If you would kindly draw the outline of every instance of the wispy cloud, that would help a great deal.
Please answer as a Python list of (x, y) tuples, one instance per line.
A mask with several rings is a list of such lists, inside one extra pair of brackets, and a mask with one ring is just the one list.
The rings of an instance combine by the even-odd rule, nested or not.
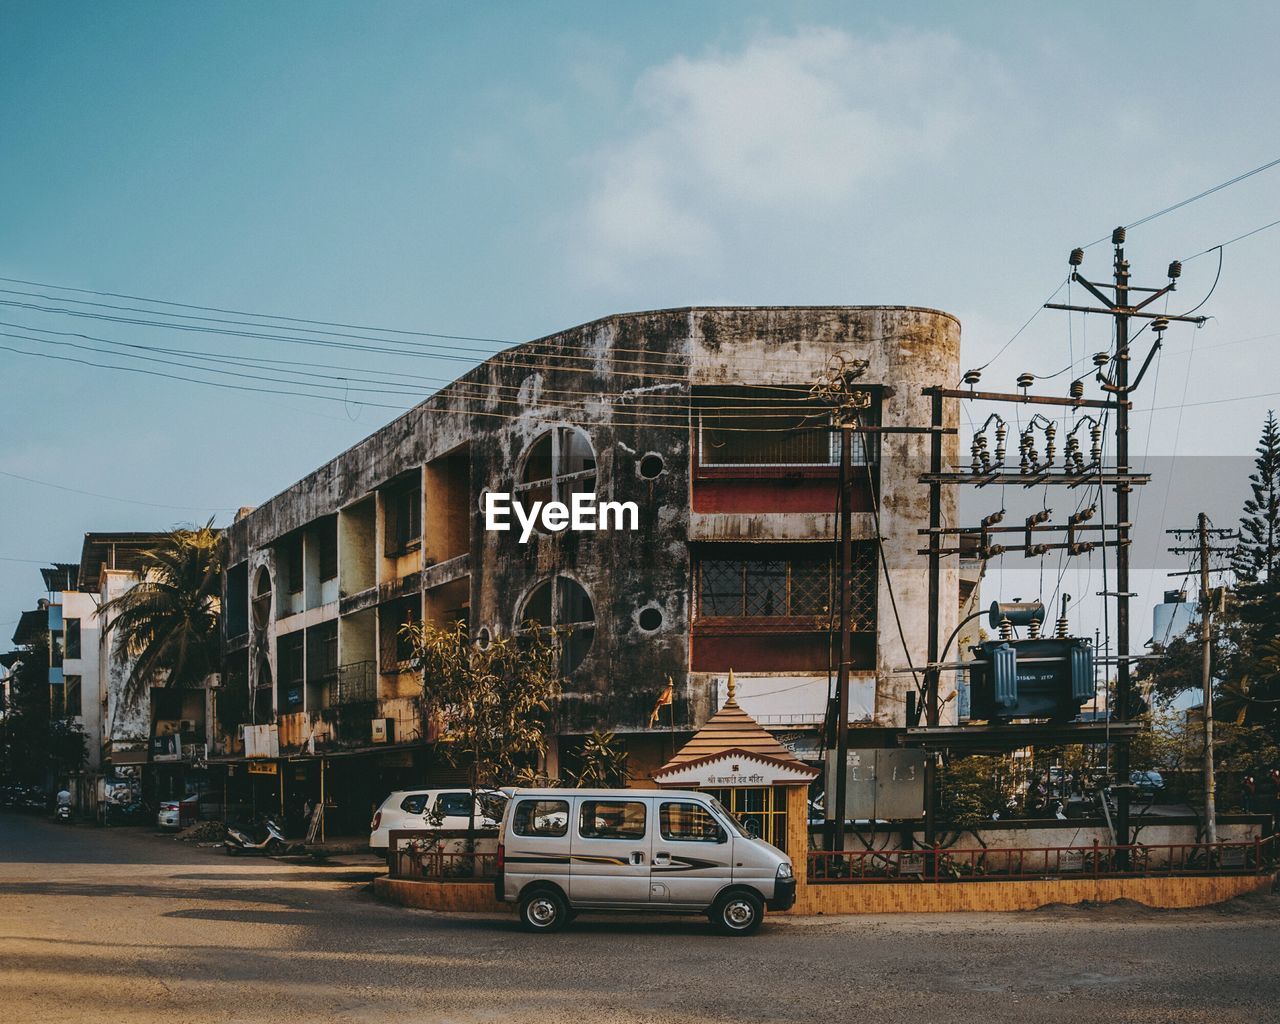
[(990, 79), (989, 67), (948, 36), (916, 33), (871, 41), (839, 30), (815, 28), (789, 35), (759, 36), (738, 52), (711, 52), (699, 57), (680, 56), (644, 72), (636, 82), (628, 111), (634, 127), (593, 155), (588, 189), (581, 208), (581, 271), (586, 281), (609, 286), (657, 266), (673, 272), (719, 265), (733, 242), (733, 225), (741, 218), (788, 216), (822, 219), (865, 197), (865, 187), (915, 161), (936, 161), (971, 123), (976, 111), (974, 77)]

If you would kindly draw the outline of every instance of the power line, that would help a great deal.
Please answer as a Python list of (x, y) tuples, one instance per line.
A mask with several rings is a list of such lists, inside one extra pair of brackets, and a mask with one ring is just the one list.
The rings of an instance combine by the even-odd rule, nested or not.
[(1221, 250), (1228, 246), (1274, 227), (1280, 226), (1280, 219), (1278, 219), (1248, 231), (1231, 239), (1201, 251), (1183, 260), (1184, 264), (1216, 250), (1221, 254)]
[[(1, 282), (59, 290), (111, 298), (118, 298), (158, 305), (274, 320), (301, 324), (399, 334), (411, 336), (467, 341), (504, 345), (515, 344), (508, 340), (502, 339), (361, 325), (264, 313), (257, 313), (225, 308), (200, 305), (154, 298), (4, 277), (0, 277)], [(58, 299), (54, 301), (76, 301)]]
[[(210, 387), (246, 392), (306, 398), (394, 410), (403, 414), (409, 411), (405, 406), (350, 397), (208, 380), (139, 367), (100, 363), (78, 357), (57, 355), (0, 345), (0, 350), (30, 357), (73, 363), (89, 367), (135, 373)], [(690, 425), (689, 408), (681, 406), (651, 406), (644, 410), (613, 410), (610, 419), (621, 426), (647, 426), (683, 429)], [(817, 423), (812, 428), (795, 425), (772, 427), (759, 425), (761, 419), (775, 418), (794, 419), (796, 411), (742, 413), (720, 412), (716, 418), (723, 420), (753, 420), (752, 426), (715, 425), (715, 429), (725, 432), (758, 433), (792, 433), (800, 429), (826, 429)], [(502, 412), (470, 406), (458, 408), (439, 406), (424, 411), (439, 415), (457, 415), (514, 421), (525, 418), (523, 414)], [(461, 393), (454, 396), (465, 401), (474, 401), (484, 396), (465, 393), (466, 380), (456, 383)], [(0, 331), (0, 337), (10, 337), (40, 343), (46, 340)], [(590, 423), (596, 420), (567, 416), (571, 422)], [(231, 373), (202, 367), (190, 367), (205, 372)], [(282, 380), (278, 383), (308, 386), (303, 382)], [(606, 395), (594, 392), (590, 397), (598, 400)], [(585, 405), (589, 399), (584, 399), (570, 404)], [(382, 394), (404, 394), (384, 390)], [(108, 354), (96, 349), (89, 349), (100, 354)], [(498, 399), (512, 405), (511, 400)], [(434, 396), (427, 396), (419, 405)], [(438, 394), (448, 395), (447, 390)], [(258, 378), (270, 381), (274, 378)]]
[[(80, 495), (168, 510), (183, 511), (236, 511), (232, 508), (211, 506), (193, 506), (158, 503), (144, 500), (104, 494), (70, 487), (61, 484), (29, 477), (5, 471), (0, 471), (1, 476)], [(30, 560), (6, 558), (5, 561), (32, 561)], [(38, 564), (49, 564), (43, 561)]]
[[(1213, 186), (1203, 191), (1125, 225), (1127, 230), (1143, 225), (1225, 189), (1280, 164), (1280, 157)], [(1113, 236), (1109, 233), (1083, 246), (1088, 248), (1110, 239)]]

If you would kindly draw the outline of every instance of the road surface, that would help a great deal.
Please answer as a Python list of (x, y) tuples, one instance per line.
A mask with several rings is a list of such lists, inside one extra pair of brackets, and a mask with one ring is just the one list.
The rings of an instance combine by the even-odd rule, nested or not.
[(494, 1022), (855, 1021), (868, 1024), (1079, 1022), (1253, 1022), (1280, 1020), (1280, 899), (1250, 897), (1221, 908), (1163, 913), (1138, 907), (1058, 908), (1023, 914), (770, 919), (760, 934), (748, 939), (720, 939), (698, 918), (585, 917), (560, 936), (526, 936), (506, 918), (449, 916), (381, 905), (369, 894), (368, 871), (225, 856), (134, 829), (107, 831), (0, 813), (0, 1020), (29, 1023), (392, 1022)]

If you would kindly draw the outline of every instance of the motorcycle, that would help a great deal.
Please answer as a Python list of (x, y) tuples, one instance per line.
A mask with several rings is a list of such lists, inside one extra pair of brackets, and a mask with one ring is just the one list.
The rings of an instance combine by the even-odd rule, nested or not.
[(288, 840), (283, 831), (273, 818), (263, 818), (260, 824), (260, 833), (256, 837), (247, 831), (228, 825), (224, 842), (224, 851), (229, 855), (237, 855), (241, 853), (262, 853), (269, 856), (276, 856), (301, 851), (303, 843)]
[(65, 822), (69, 823), (72, 819), (72, 810), (70, 805), (66, 804), (61, 804), (57, 806), (55, 813), (55, 819), (59, 822)]

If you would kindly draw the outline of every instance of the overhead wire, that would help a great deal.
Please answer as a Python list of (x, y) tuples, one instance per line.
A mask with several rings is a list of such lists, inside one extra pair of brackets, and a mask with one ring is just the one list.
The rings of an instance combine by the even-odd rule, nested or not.
[[(126, 366), (0, 345), (0, 350), (27, 356), (81, 364), (90, 367), (142, 374), (218, 388), (349, 403), (352, 392), (410, 397), (405, 391), (320, 384), (185, 364), (153, 357), (116, 353), (122, 356), (210, 373), (303, 387), (316, 387), (344, 391), (342, 396), (290, 389), (254, 386), (185, 376), (133, 366)], [(780, 409), (773, 405), (751, 407), (723, 406), (716, 414), (715, 430), (723, 432), (762, 433), (788, 433), (825, 429), (820, 423), (807, 427), (794, 423), (799, 412), (796, 408)], [(624, 426), (647, 426), (688, 429), (691, 413), (701, 408), (662, 399), (634, 411), (614, 408), (609, 411), (607, 419)], [(526, 419), (528, 414), (476, 408), (474, 402), (487, 396), (467, 390), (469, 382), (459, 381), (430, 396), (411, 395), (421, 400), (410, 408), (420, 406), (432, 397), (455, 398), (469, 404), (458, 407), (441, 404), (423, 411), (432, 414), (474, 416), (510, 420)], [(40, 344), (62, 345), (110, 356), (102, 350), (69, 342), (58, 342), (0, 330), (0, 336)], [(407, 412), (406, 406), (358, 398), (356, 402), (365, 406)], [(584, 416), (577, 421), (562, 407), (555, 414), (571, 422), (596, 423), (600, 416)], [(609, 396), (596, 393), (584, 393), (588, 396), (575, 404), (585, 405), (589, 399), (598, 401)], [(770, 419), (783, 420), (787, 425), (774, 427), (760, 424)], [(736, 420), (751, 421), (750, 426), (734, 426)], [(512, 403), (511, 399), (498, 398), (498, 402)]]
[[(1280, 158), (1276, 158), (1191, 196), (1138, 219), (1125, 225), (1126, 231), (1148, 223), (1245, 180), (1255, 175), (1280, 165)], [(1113, 236), (1109, 233), (1083, 246), (1088, 248), (1108, 240)]]
[[(197, 511), (201, 512), (220, 511), (236, 511), (231, 507), (168, 504), (89, 491), (6, 471), (0, 471), (0, 476), (79, 495), (172, 511)], [(17, 559), (3, 559), (13, 561)]]

